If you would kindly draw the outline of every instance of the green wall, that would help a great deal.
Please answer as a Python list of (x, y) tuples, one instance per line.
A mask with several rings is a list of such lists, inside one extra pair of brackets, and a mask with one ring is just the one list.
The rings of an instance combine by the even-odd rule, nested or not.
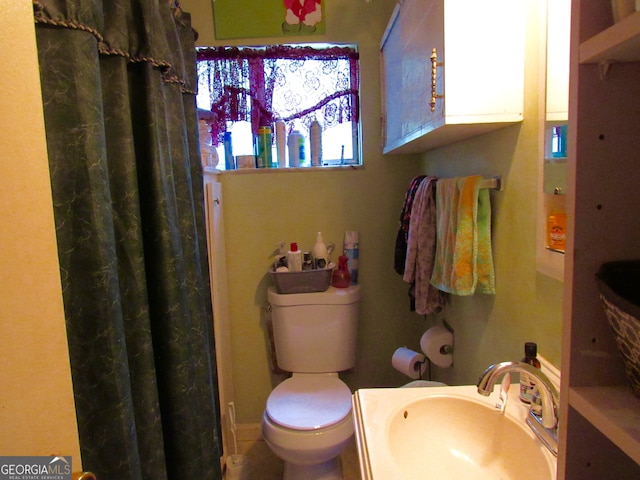
[[(224, 173), (219, 176), (223, 192), (235, 402), (239, 424), (259, 422), (268, 396), (280, 377), (271, 374), (265, 305), (269, 256), (278, 241), (298, 241), (303, 249), (311, 249), (317, 230), (341, 248), (344, 230), (360, 231), (360, 283), (363, 288), (357, 366), (342, 376), (352, 388), (401, 385), (409, 380), (391, 368), (390, 357), (400, 345), (418, 349), (420, 336), (430, 326), (444, 319), (455, 328), (455, 366), (447, 370), (433, 369), (433, 378), (452, 383), (473, 383), (490, 363), (522, 357), (523, 341), (538, 341), (540, 353), (558, 365), (560, 356), (560, 333), (562, 284), (535, 273), (535, 227), (538, 121), (537, 70), (538, 59), (537, 39), (527, 56), (527, 105), (524, 123), (418, 156), (382, 156), (380, 142), (379, 42), (396, 2), (388, 0), (338, 2), (326, 0), (326, 34), (299, 38), (303, 42), (320, 41), (357, 43), (361, 54), (361, 78), (363, 167), (355, 170), (294, 172)], [(506, 184), (504, 192), (492, 192), (494, 251), (498, 292), (495, 296), (453, 297), (443, 315), (425, 318), (409, 311), (407, 287), (393, 269), (393, 255), (398, 219), (409, 181), (421, 172), (446, 176), (480, 174), (488, 176), (502, 174)], [(216, 45), (210, 0), (180, 0), (184, 9), (192, 14), (200, 45)], [(292, 37), (238, 40), (235, 44), (291, 42)]]

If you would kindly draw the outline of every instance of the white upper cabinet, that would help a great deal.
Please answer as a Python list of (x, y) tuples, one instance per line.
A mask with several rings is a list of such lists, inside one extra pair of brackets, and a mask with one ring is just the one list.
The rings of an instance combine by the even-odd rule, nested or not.
[(546, 110), (546, 120), (550, 122), (568, 122), (569, 69), (570, 27), (570, 18), (571, 0), (548, 0), (547, 5), (547, 57)]
[(402, 0), (397, 4), (381, 43), (382, 92), (383, 96), (383, 153), (418, 153), (506, 126), (523, 120), (525, 29), (525, 0)]

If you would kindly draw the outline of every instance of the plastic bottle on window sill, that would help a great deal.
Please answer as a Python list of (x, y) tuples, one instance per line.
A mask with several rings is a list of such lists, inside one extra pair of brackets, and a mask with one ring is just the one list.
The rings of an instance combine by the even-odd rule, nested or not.
[(289, 135), (288, 140), (289, 162), (289, 167), (301, 167), (306, 166), (305, 141), (304, 136), (297, 130), (293, 130)]
[(321, 128), (318, 120), (311, 123), (310, 134), (311, 166), (322, 166), (322, 141)]
[(275, 122), (276, 145), (277, 159), (277, 166), (280, 168), (286, 168), (286, 155), (285, 151), (286, 141), (285, 124), (283, 120), (279, 120)]
[(232, 136), (231, 132), (224, 132), (223, 137), (223, 141), (225, 156), (225, 170), (233, 170), (237, 168), (235, 164), (232, 148)]
[(338, 263), (338, 267), (333, 271), (332, 276), (332, 286), (339, 288), (348, 288), (351, 283), (351, 275), (349, 271), (348, 264), (348, 257), (344, 255), (339, 257)]
[(272, 157), (272, 132), (270, 126), (260, 126), (258, 130), (258, 134), (254, 139), (254, 151), (256, 159), (256, 164), (257, 168), (270, 168), (277, 167), (277, 163), (274, 163)]

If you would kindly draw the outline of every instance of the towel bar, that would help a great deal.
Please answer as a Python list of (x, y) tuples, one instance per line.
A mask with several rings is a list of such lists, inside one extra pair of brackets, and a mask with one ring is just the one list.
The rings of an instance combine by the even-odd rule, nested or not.
[(501, 175), (500, 175), (489, 178), (481, 179), (480, 184), (480, 188), (485, 188), (494, 189), (499, 191), (502, 190), (502, 180)]

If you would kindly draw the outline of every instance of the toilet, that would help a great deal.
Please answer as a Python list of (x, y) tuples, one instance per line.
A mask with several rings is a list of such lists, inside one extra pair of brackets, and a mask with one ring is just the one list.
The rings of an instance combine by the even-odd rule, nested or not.
[(342, 480), (342, 467), (339, 455), (352, 438), (354, 431), (351, 407), (351, 390), (339, 379), (338, 372), (350, 369), (355, 365), (360, 294), (360, 286), (353, 285), (342, 289), (331, 287), (325, 292), (293, 294), (278, 294), (274, 288), (268, 289), (268, 299), (271, 307), (275, 349), (278, 366), (292, 375), (273, 389), (268, 398), (262, 421), (262, 436), (273, 452), (284, 461), (284, 480)]

